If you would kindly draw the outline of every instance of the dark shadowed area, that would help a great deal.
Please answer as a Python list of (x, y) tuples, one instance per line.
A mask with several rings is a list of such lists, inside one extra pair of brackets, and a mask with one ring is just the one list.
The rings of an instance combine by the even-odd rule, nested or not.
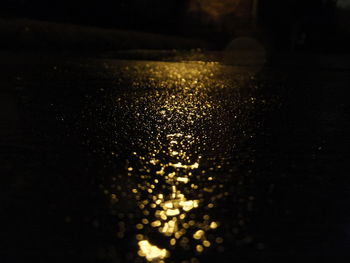
[(0, 218), (1, 224), (0, 263), (49, 262), (133, 263), (286, 262), (350, 262), (350, 214), (349, 145), (350, 27), (348, 1), (322, 0), (298, 1), (255, 0), (81, 1), (3, 0), (0, 5)]

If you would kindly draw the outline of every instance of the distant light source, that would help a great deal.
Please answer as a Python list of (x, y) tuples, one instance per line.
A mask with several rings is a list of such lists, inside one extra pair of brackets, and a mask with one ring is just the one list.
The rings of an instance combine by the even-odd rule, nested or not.
[(214, 19), (217, 19), (225, 15), (235, 12), (241, 0), (191, 0), (190, 3), (190, 11), (198, 13), (204, 13), (208, 15)]

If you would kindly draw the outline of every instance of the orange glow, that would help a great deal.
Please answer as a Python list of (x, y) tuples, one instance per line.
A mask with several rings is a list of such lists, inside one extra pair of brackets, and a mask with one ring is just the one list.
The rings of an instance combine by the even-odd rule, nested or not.
[(218, 19), (223, 16), (233, 13), (237, 13), (236, 12), (240, 4), (241, 0), (191, 0), (190, 3), (190, 11), (195, 12), (202, 12), (208, 15), (214, 19)]

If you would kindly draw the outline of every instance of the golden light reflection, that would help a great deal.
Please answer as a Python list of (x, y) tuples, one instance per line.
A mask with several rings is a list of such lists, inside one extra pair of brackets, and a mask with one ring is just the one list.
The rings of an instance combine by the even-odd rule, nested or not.
[(139, 253), (138, 251), (139, 256), (144, 257), (149, 261), (160, 260), (164, 259), (168, 256), (169, 252), (165, 249), (160, 249), (160, 248), (156, 246), (151, 244), (148, 240), (143, 240), (138, 242), (139, 248)]
[[(190, 147), (193, 142), (192, 135), (178, 133), (176, 134), (168, 134), (166, 137), (168, 141), (166, 152), (170, 154), (171, 158), (176, 158), (176, 162), (172, 161), (165, 163), (151, 154), (152, 158), (148, 159), (143, 156), (138, 156), (146, 166), (143, 170), (150, 171), (150, 175), (145, 175), (144, 178), (152, 178), (152, 173), (147, 166), (153, 166), (155, 171), (153, 180), (154, 184), (147, 180), (143, 184), (139, 184), (139, 188), (132, 191), (138, 197), (140, 209), (151, 211), (149, 220), (142, 219), (142, 222), (136, 225), (136, 228), (141, 231), (150, 221), (151, 228), (156, 229), (163, 235), (169, 238), (169, 246), (174, 247), (179, 246), (187, 249), (191, 240), (201, 242), (193, 245), (197, 253), (202, 253), (205, 248), (209, 248), (211, 244), (204, 232), (217, 228), (218, 224), (215, 221), (209, 222), (209, 215), (203, 215), (203, 222), (192, 220), (190, 216), (192, 211), (200, 206), (201, 203), (200, 198), (196, 199), (188, 198), (185, 194), (190, 189), (191, 196), (197, 188), (195, 184), (190, 184), (193, 176), (199, 172), (201, 158), (198, 156), (195, 161), (191, 163), (187, 158), (188, 152), (185, 147)], [(167, 250), (152, 246), (146, 239), (139, 242), (140, 249), (139, 255), (146, 258), (148, 261), (163, 260), (168, 254)], [(146, 192), (149, 199), (142, 199), (141, 197)], [(161, 185), (161, 187), (155, 187)]]
[[(164, 261), (167, 256), (174, 250), (181, 249), (187, 250), (192, 249), (193, 253), (202, 253), (215, 242), (215, 236), (208, 233), (218, 227), (218, 223), (209, 219), (213, 216), (206, 215), (214, 206), (213, 196), (216, 183), (211, 171), (217, 166), (213, 164), (210, 168), (208, 161), (203, 165), (202, 149), (206, 146), (205, 130), (201, 136), (195, 133), (197, 123), (211, 118), (216, 106), (210, 99), (203, 85), (199, 80), (210, 80), (219, 66), (215, 63), (190, 63), (176, 63), (159, 64), (161, 69), (156, 71), (147, 66), (148, 74), (145, 78), (154, 82), (160, 88), (151, 91), (148, 95), (141, 99), (142, 103), (151, 100), (156, 110), (152, 116), (154, 122), (158, 124), (152, 140), (141, 142), (145, 151), (141, 154), (134, 151), (133, 155), (138, 161), (138, 165), (128, 165), (128, 174), (138, 180), (137, 186), (132, 191), (144, 216), (136, 226), (139, 249), (138, 255), (149, 261), (156, 262)], [(161, 245), (167, 248), (160, 248), (149, 243), (154, 235), (160, 235), (168, 241)], [(222, 83), (218, 82), (216, 88), (223, 88)], [(135, 81), (136, 88), (143, 81)], [(207, 200), (203, 196), (208, 196)]]

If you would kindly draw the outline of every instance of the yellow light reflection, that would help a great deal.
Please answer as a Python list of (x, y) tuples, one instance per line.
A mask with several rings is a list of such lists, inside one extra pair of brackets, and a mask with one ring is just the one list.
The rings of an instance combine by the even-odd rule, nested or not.
[(151, 244), (148, 240), (143, 240), (138, 242), (139, 248), (139, 253), (138, 251), (139, 256), (144, 257), (149, 261), (160, 260), (165, 259), (167, 256), (168, 258), (169, 252), (165, 249), (160, 249), (160, 248), (156, 246)]
[[(149, 66), (149, 77), (162, 89), (143, 98), (154, 102), (156, 111), (153, 117), (158, 124), (154, 139), (146, 142), (143, 155), (138, 152), (133, 154), (139, 161), (138, 165), (134, 165), (127, 168), (129, 174), (139, 179), (136, 189), (132, 190), (138, 203), (138, 207), (142, 210), (144, 216), (136, 226), (139, 232), (138, 237), (139, 255), (150, 261), (159, 262), (164, 260), (169, 254), (167, 249), (191, 249), (195, 252), (201, 253), (213, 244), (217, 244), (213, 236), (206, 233), (218, 227), (218, 223), (209, 221), (210, 216), (203, 217), (203, 213), (214, 207), (211, 197), (214, 191), (215, 177), (210, 175), (214, 167), (207, 167), (208, 163), (202, 166), (202, 153), (201, 148), (207, 142), (196, 134), (192, 128), (196, 121), (201, 121), (205, 118), (210, 118), (211, 111), (215, 109), (215, 105), (208, 99), (208, 95), (203, 89), (200, 79), (205, 81), (211, 79), (218, 66), (214, 63), (205, 64), (197, 63), (190, 64), (182, 63), (169, 63), (165, 64), (157, 63), (159, 70), (155, 71)], [(166, 248), (160, 248), (151, 244), (149, 237), (153, 235), (161, 235), (167, 239), (165, 243)], [(135, 87), (141, 82), (135, 80)], [(210, 196), (204, 200), (204, 195)], [(142, 235), (143, 239), (139, 240)]]

